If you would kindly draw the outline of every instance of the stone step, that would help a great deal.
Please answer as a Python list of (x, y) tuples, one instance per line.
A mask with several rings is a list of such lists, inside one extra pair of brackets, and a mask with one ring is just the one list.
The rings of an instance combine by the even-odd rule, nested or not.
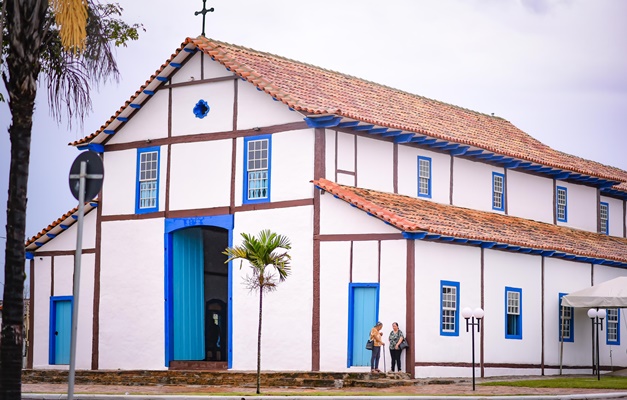
[[(199, 385), (256, 387), (256, 372), (250, 372), (179, 370), (151, 371), (139, 370), (112, 371), (100, 370), (96, 371), (86, 370), (77, 370), (75, 374), (75, 384), (112, 385), (148, 386), (153, 385)], [(386, 387), (415, 385), (416, 381), (411, 379), (408, 374), (399, 374), (395, 376), (383, 374), (355, 373), (303, 372), (261, 372), (261, 385), (265, 387), (306, 387), (323, 388), (364, 387), (381, 388)], [(22, 377), (22, 383), (67, 383), (68, 377), (68, 371), (56, 370), (23, 370)]]

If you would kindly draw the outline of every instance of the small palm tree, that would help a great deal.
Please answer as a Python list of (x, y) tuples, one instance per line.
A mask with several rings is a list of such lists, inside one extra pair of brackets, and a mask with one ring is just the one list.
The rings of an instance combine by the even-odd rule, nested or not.
[[(257, 237), (244, 233), (240, 234), (244, 239), (241, 245), (227, 248), (223, 253), (228, 256), (226, 263), (236, 259), (240, 259), (240, 270), (245, 259), (252, 269), (252, 275), (245, 278), (245, 285), (251, 291), (259, 290), (259, 311), (257, 355), (257, 382), (256, 393), (260, 394), (261, 337), (262, 325), (263, 293), (276, 290), (277, 284), (285, 280), (291, 271), (289, 263), (292, 257), (286, 252), (292, 248), (289, 239), (285, 236), (274, 233), (269, 230), (262, 230)], [(275, 268), (272, 270), (268, 269), (269, 265)], [(282, 252), (276, 252), (280, 249), (286, 250)], [(278, 283), (276, 279), (278, 274)]]

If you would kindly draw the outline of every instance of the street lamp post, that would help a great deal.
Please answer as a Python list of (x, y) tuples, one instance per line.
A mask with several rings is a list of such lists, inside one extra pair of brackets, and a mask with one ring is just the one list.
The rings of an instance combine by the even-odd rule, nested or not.
[(601, 331), (603, 330), (603, 320), (606, 316), (606, 309), (589, 309), (587, 313), (592, 322), (593, 326), (593, 331), (595, 335), (595, 342), (592, 343), (595, 349), (594, 353), (595, 357), (594, 358), (596, 365), (597, 379), (600, 380), (600, 369), (599, 346), (599, 326)]
[(469, 327), (472, 326), (472, 366), (472, 390), (475, 391), (475, 348), (474, 327), (477, 326), (477, 332), (480, 332), (481, 326), (481, 321), (484, 316), (484, 310), (480, 308), (477, 308), (473, 311), (471, 308), (467, 307), (462, 310), (462, 315), (466, 320), (466, 329), (468, 333)]

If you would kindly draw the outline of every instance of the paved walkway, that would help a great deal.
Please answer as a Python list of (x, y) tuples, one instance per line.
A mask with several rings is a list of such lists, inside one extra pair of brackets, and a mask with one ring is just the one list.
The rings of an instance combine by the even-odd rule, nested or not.
[[(440, 384), (433, 380), (418, 380), (417, 385), (387, 388), (346, 388), (336, 389), (314, 388), (261, 388), (262, 396), (255, 395), (255, 387), (238, 387), (193, 385), (183, 386), (172, 385), (138, 386), (94, 385), (75, 385), (74, 398), (87, 400), (108, 399), (148, 400), (157, 398), (165, 400), (212, 399), (242, 399), (249, 398), (262, 399), (266, 398), (297, 399), (325, 399), (341, 397), (345, 399), (360, 399), (375, 396), (380, 400), (388, 398), (401, 399), (418, 397), (423, 400), (430, 399), (459, 399), (461, 395), (466, 399), (513, 399), (572, 399), (627, 398), (627, 392), (602, 389), (569, 389), (524, 388), (501, 386), (481, 386), (482, 379), (476, 379), (476, 390), (472, 391), (472, 381), (468, 379), (455, 379), (454, 383)], [(67, 384), (22, 384), (23, 399), (40, 400), (54, 400), (66, 398)], [(318, 394), (313, 397), (307, 395)]]

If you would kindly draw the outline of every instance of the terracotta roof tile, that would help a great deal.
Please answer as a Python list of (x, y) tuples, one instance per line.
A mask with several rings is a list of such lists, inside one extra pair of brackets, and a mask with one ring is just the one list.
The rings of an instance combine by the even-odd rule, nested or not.
[(627, 263), (627, 239), (579, 230), (496, 213), (480, 211), (442, 204), (401, 195), (341, 185), (324, 179), (312, 181), (319, 188), (365, 211), (405, 232), (425, 232), (458, 238), (495, 242), (528, 248), (562, 252), (584, 257), (600, 258)]
[[(128, 103), (134, 101), (155, 79), (183, 49), (191, 44), (222, 64), (234, 73), (294, 109), (309, 115), (332, 114), (380, 126), (424, 135), (456, 143), (469, 145), (502, 155), (547, 166), (614, 181), (627, 182), (627, 172), (619, 169), (557, 151), (533, 138), (503, 118), (487, 115), (350, 76), (270, 54), (202, 37), (188, 38), (181, 46), (131, 98)], [(127, 106), (125, 105), (96, 132), (71, 144), (80, 145), (97, 137)], [(627, 185), (619, 184), (613, 189), (627, 192)]]

